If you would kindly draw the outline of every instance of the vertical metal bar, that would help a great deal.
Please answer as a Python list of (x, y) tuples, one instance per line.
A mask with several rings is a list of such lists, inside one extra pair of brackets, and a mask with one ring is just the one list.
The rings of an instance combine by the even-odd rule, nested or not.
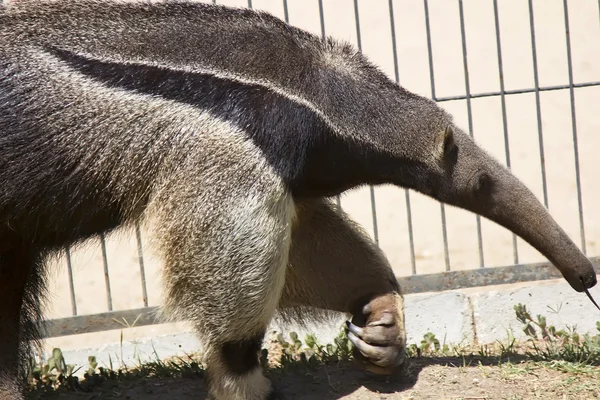
[[(374, 239), (377, 244), (379, 244), (377, 217), (375, 194), (374, 187), (369, 184), (371, 207), (372, 215), (372, 219), (374, 234)], [(358, 0), (354, 0), (354, 8), (356, 29), (358, 50), (362, 53), (362, 45), (360, 25), (360, 21), (358, 4)]]
[(252, 9), (252, 0), (248, 0), (248, 8)]
[(217, 4), (216, 3), (216, 0), (212, 0), (213, 5)]
[(65, 250), (66, 259), (69, 281), (69, 285), (71, 301), (72, 313), (73, 316), (77, 316), (77, 308), (75, 294), (74, 284), (74, 280), (72, 268), (72, 262), (70, 248), (68, 245)]
[(577, 126), (575, 104), (575, 99), (573, 81), (573, 71), (571, 45), (570, 28), (569, 21), (567, 0), (563, 0), (564, 18), (565, 22), (566, 44), (568, 69), (571, 112), (572, 124), (573, 146), (577, 193), (579, 218), (581, 243), (582, 252), (586, 255), (586, 248), (585, 231), (583, 210), (581, 182), (580, 175), (580, 167), (578, 143)]
[(283, 0), (284, 16), (286, 24), (287, 23), (289, 23), (289, 13), (287, 0)]
[[(430, 77), (432, 98), (435, 102), (436, 99), (435, 90), (435, 85), (433, 63), (433, 59), (429, 13), (428, 0), (424, 0), (425, 17), (427, 38), (428, 56), (430, 72)], [(448, 245), (447, 229), (446, 222), (445, 209), (444, 204), (440, 202), (441, 217), (442, 223), (442, 230), (446, 271), (451, 271), (450, 263)]]
[[(464, 20), (463, 0), (459, 0), (459, 11), (461, 35), (463, 58), (463, 62), (465, 83), (465, 87), (468, 117), (468, 125), (470, 136), (474, 138), (472, 116), (472, 111), (470, 85), (467, 54), (466, 35)], [(483, 242), (482, 237), (481, 220), (479, 215), (476, 215), (477, 232), (479, 253), (480, 267), (481, 268), (485, 267), (484, 261)]]
[(535, 34), (534, 16), (532, 0), (529, 0), (530, 29), (531, 35), (532, 57), (534, 73), (534, 81), (536, 105), (539, 146), (542, 180), (544, 204), (549, 209), (547, 186), (546, 170), (545, 165), (544, 145), (542, 125), (541, 110), (540, 95), (539, 76), (537, 60), (537, 54)]
[[(408, 189), (404, 189), (406, 202), (409, 243), (411, 259), (411, 271), (414, 276), (416, 273), (416, 262), (414, 246), (414, 238), (412, 222), (412, 216), (411, 207), (410, 194)], [(399, 85), (399, 65), (397, 52), (397, 48), (395, 26), (395, 21), (393, 7), (393, 0), (389, 0), (389, 5), (390, 23), (392, 42), (394, 69), (395, 80)]]
[[(497, 0), (493, 0), (495, 25), (496, 39), (498, 62), (498, 66), (501, 97), (502, 115), (506, 159), (507, 167), (511, 169), (510, 146), (509, 141), (507, 122), (507, 115), (505, 93), (505, 88), (503, 72), (503, 66), (501, 40), (499, 22), (499, 16)], [(515, 265), (519, 263), (517, 241), (517, 237), (513, 232), (512, 236), (513, 246), (513, 261)]]
[(375, 192), (373, 186), (370, 186), (370, 193), (371, 207), (373, 224), (374, 238), (376, 244), (379, 244), (378, 226), (377, 219), (376, 203), (375, 198)]
[(142, 244), (141, 235), (139, 224), (136, 223), (136, 237), (138, 253), (138, 257), (140, 269), (141, 285), (142, 289), (143, 301), (145, 307), (148, 307), (148, 299), (146, 281), (144, 261)]
[(104, 271), (106, 291), (108, 311), (112, 311), (112, 298), (110, 284), (110, 280), (108, 268), (108, 264), (106, 246), (105, 238), (103, 234), (100, 234), (100, 239), (102, 255)]
[(325, 29), (324, 12), (323, 7), (323, 2), (322, 0), (318, 0), (319, 8), (320, 21), (321, 31), (321, 36), (323, 41), (325, 41), (326, 36)]
[(394, 66), (394, 74), (396, 83), (399, 83), (399, 67), (397, 51), (397, 47), (395, 27), (395, 20), (393, 6), (393, 0), (389, 0), (388, 4), (390, 19), (390, 27), (391, 31), (392, 47)]

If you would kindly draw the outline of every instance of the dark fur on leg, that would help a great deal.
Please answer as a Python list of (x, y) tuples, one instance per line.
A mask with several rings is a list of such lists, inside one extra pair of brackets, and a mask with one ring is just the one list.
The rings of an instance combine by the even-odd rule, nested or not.
[(258, 359), (265, 331), (262, 331), (261, 333), (253, 337), (240, 340), (226, 342), (222, 345), (221, 349), (223, 360), (229, 371), (235, 374), (243, 375), (259, 367), (259, 361)]
[(40, 332), (39, 325), (42, 318), (41, 306), (45, 292), (43, 271), (41, 263), (43, 259), (42, 254), (27, 247), (14, 247), (0, 254), (0, 393), (3, 399), (21, 399), (24, 383), (22, 379), (25, 375), (27, 366), (25, 362), (32, 357), (35, 349), (40, 349)]

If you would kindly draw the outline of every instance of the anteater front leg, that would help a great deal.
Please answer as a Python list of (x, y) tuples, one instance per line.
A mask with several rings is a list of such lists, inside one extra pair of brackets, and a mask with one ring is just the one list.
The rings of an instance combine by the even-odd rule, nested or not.
[(290, 258), (280, 309), (310, 307), (352, 313), (353, 317), (348, 334), (355, 347), (355, 358), (363, 363), (368, 370), (379, 373), (389, 373), (404, 360), (405, 332), (402, 296), (393, 272), (384, 254), (360, 227), (343, 212), (325, 199), (296, 201), (297, 218), (293, 228)]
[(211, 400), (268, 400), (280, 398), (262, 372), (259, 362), (259, 354), (266, 329), (276, 309), (284, 283), (290, 243), (293, 209), (293, 200), (278, 178), (245, 141), (224, 140), (217, 136), (213, 139), (204, 138), (202, 151), (197, 157), (191, 156), (177, 165), (177, 170), (167, 176), (148, 208), (147, 222), (152, 233), (154, 245), (164, 260), (165, 312), (191, 322), (202, 340), (206, 367), (206, 377)]

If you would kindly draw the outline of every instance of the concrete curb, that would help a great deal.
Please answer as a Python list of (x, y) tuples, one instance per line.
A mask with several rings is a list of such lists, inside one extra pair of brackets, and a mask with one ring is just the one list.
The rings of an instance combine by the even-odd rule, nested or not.
[[(522, 324), (516, 319), (513, 306), (520, 303), (525, 305), (534, 319), (538, 313), (546, 317), (547, 325), (553, 325), (558, 329), (576, 328), (577, 332), (599, 334), (596, 323), (600, 320), (600, 313), (583, 293), (577, 293), (566, 283), (549, 285), (505, 291), (496, 290), (485, 293), (478, 293), (471, 296), (473, 307), (473, 318), (476, 325), (477, 338), (480, 343), (487, 343), (507, 339), (507, 332), (511, 332), (517, 339), (525, 338)], [(598, 289), (594, 287), (593, 292), (597, 293)]]

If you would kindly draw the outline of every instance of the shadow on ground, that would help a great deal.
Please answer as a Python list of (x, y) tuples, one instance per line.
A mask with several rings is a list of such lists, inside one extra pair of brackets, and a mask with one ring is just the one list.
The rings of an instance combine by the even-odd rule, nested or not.
[[(507, 362), (496, 357), (472, 357), (416, 358), (409, 359), (404, 367), (395, 374), (390, 376), (375, 375), (365, 371), (353, 362), (336, 363), (312, 368), (300, 365), (280, 370), (270, 370), (266, 373), (287, 400), (324, 400), (351, 399), (355, 400), (404, 399), (412, 397), (410, 392), (418, 382), (420, 387), (427, 388), (431, 387), (431, 396), (418, 398), (436, 398), (436, 391), (446, 383), (465, 384), (453, 381), (458, 374), (457, 370), (465, 371), (470, 368), (495, 367)], [(82, 382), (82, 390), (61, 390), (57, 393), (47, 393), (31, 392), (27, 399), (55, 399), (64, 400), (85, 399), (164, 400), (187, 399), (202, 400), (207, 398), (206, 385), (200, 373), (190, 377), (121, 379), (109, 380), (89, 390), (85, 390), (86, 384)], [(507, 361), (515, 364), (523, 359), (516, 356)], [(420, 374), (427, 368), (431, 371), (422, 378)], [(420, 388), (420, 395), (427, 396)], [(428, 381), (421, 384), (420, 380)]]

